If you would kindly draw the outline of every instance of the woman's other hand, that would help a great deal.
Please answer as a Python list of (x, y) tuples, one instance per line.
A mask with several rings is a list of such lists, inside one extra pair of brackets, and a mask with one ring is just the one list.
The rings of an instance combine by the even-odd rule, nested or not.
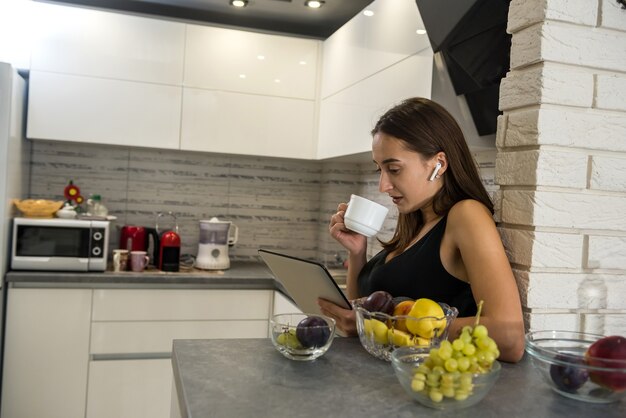
[(345, 309), (325, 299), (318, 298), (318, 304), (323, 314), (334, 319), (336, 322), (336, 327), (342, 331), (343, 331), (346, 336), (357, 336), (356, 321), (356, 315), (354, 310)]

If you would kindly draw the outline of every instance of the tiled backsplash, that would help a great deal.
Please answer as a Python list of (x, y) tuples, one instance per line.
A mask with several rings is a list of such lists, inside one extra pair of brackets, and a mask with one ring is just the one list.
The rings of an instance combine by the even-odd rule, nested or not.
[[(196, 254), (199, 231), (198, 220), (214, 218), (231, 221), (239, 227), (239, 240), (230, 250), (231, 259), (243, 261), (257, 260), (257, 250), (261, 247), (283, 251), (296, 256), (319, 260), (333, 267), (338, 258), (344, 259), (347, 254), (328, 234), (328, 222), (338, 203), (347, 201), (353, 192), (387, 205), (391, 210), (380, 237), (389, 238), (393, 232), (397, 212), (387, 197), (378, 192), (378, 178), (372, 163), (324, 162), (159, 150), (58, 142), (33, 141), (30, 197), (39, 198), (63, 199), (63, 188), (72, 179), (86, 199), (91, 194), (100, 194), (111, 215), (118, 216), (112, 224), (112, 247), (117, 247), (120, 227), (126, 224), (154, 226), (159, 212), (171, 211), (176, 215), (182, 242), (181, 253)], [(478, 163), (486, 168), (481, 172), (486, 185), (493, 184), (493, 164), (496, 156), (495, 151), (476, 154)], [(170, 217), (161, 217), (160, 228), (166, 229), (174, 225)], [(373, 238), (368, 252), (373, 255), (380, 247)]]

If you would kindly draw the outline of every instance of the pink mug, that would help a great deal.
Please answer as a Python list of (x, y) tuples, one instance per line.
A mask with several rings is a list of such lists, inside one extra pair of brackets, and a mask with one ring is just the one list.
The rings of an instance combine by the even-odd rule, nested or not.
[(131, 251), (130, 256), (130, 264), (132, 272), (141, 272), (145, 269), (148, 264), (149, 260), (146, 251)]

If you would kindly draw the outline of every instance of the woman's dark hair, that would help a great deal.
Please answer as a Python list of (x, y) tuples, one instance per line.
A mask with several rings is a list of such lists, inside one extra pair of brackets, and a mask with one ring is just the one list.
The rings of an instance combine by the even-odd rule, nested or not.
[[(446, 214), (455, 203), (465, 199), (473, 199), (482, 203), (493, 213), (493, 204), (479, 177), (477, 167), (460, 128), (454, 118), (440, 105), (428, 99), (422, 98), (409, 98), (387, 111), (378, 121), (372, 131), (372, 135), (380, 132), (401, 140), (407, 148), (420, 154), (426, 159), (430, 159), (440, 152), (444, 152), (447, 157), (448, 167), (443, 176), (443, 186), (433, 198), (433, 211), (440, 216)], [(421, 210), (408, 214), (400, 214), (394, 235), (389, 242), (380, 242), (386, 250), (406, 249), (423, 225)]]

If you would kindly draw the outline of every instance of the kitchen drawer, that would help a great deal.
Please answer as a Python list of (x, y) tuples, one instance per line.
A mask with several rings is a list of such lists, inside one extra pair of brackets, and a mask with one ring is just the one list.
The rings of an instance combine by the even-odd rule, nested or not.
[(99, 289), (94, 291), (92, 321), (173, 321), (196, 320), (268, 320), (271, 305), (272, 291), (268, 290), (196, 290), (166, 289)]
[(171, 359), (155, 359), (148, 360), (91, 361), (89, 365), (89, 379), (86, 418), (141, 418), (168, 418), (170, 413), (172, 378), (172, 372)]
[(266, 338), (268, 334), (268, 323), (266, 318), (261, 320), (203, 321), (175, 321), (113, 322), (95, 322), (92, 326), (90, 350), (91, 354), (105, 358), (109, 355), (129, 354), (133, 355), (141, 353), (170, 354), (172, 347), (172, 339), (207, 339), (230, 338)]

